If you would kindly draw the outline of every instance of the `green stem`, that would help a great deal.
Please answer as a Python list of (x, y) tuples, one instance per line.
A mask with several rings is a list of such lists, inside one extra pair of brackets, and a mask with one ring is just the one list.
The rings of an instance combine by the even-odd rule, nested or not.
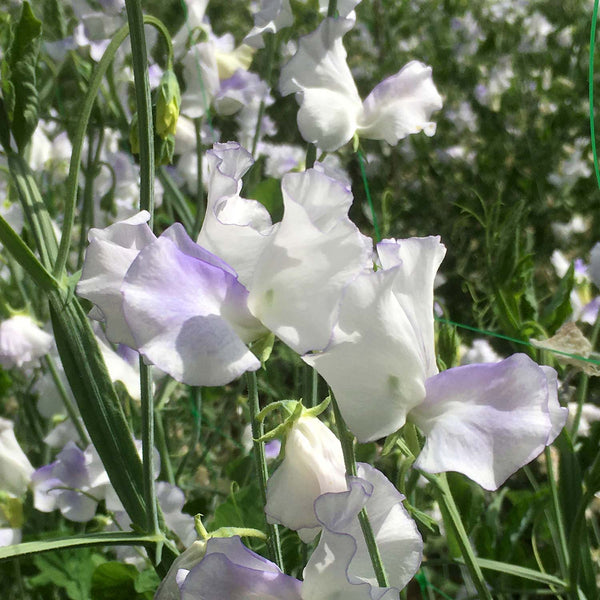
[(172, 463), (170, 458), (170, 454), (164, 430), (164, 424), (161, 412), (155, 409), (154, 418), (156, 437), (155, 435), (156, 444), (161, 460), (161, 479), (165, 478), (171, 485), (175, 485), (175, 480)]
[(313, 168), (314, 164), (316, 160), (316, 155), (317, 149), (314, 144), (309, 143), (307, 147), (306, 157), (305, 161), (305, 165), (306, 169)]
[(168, 197), (172, 203), (172, 208), (177, 212), (178, 216), (185, 228), (190, 234), (193, 230), (194, 224), (194, 217), (184, 197), (179, 190), (173, 180), (164, 166), (157, 170), (159, 179)]
[(364, 159), (360, 150), (357, 150), (357, 155), (362, 178), (366, 196), (369, 207), (372, 215), (374, 228), (375, 236), (377, 242), (381, 241), (381, 237), (378, 222), (371, 195), (365, 168), (364, 163)]
[[(265, 35), (265, 42), (267, 57), (266, 65), (263, 77), (268, 86), (271, 86), (272, 73), (274, 60), (279, 38), (276, 34)], [(266, 106), (264, 98), (262, 98), (259, 107), (255, 132), (253, 140), (251, 153), (253, 157), (255, 157), (258, 143), (260, 139), (260, 134), (262, 126), (262, 121)]]
[(553, 467), (552, 458), (549, 447), (546, 447), (544, 451), (547, 471), (547, 477), (551, 494), (553, 516), (557, 529), (559, 544), (559, 548), (561, 555), (560, 563), (565, 565), (568, 570), (569, 560), (574, 558), (569, 553), (563, 517), (561, 510), (558, 489)]
[[(374, 533), (367, 514), (366, 508), (363, 507), (358, 516), (359, 521), (379, 587), (388, 588), (389, 584), (381, 556), (376, 541)], [(354, 436), (347, 428), (340, 412), (336, 401), (332, 393), (330, 393), (339, 438), (341, 443), (346, 471), (347, 476), (357, 477), (357, 472), (354, 451)]]
[[(264, 443), (257, 441), (264, 435), (264, 428), (262, 422), (256, 418), (260, 411), (257, 376), (255, 372), (247, 372), (248, 397), (250, 412), (253, 443), (253, 451), (258, 480), (263, 506), (266, 506), (266, 496), (268, 473), (264, 447)], [(269, 535), (268, 539), (271, 558), (278, 566), (284, 572), (283, 560), (278, 525), (266, 523)]]
[(337, 0), (329, 0), (328, 6), (327, 17), (336, 17), (337, 13)]
[(76, 429), (83, 445), (86, 446), (90, 443), (90, 440), (85, 429), (82, 424), (77, 411), (58, 373), (54, 360), (49, 353), (45, 358), (46, 364), (66, 410), (68, 415)]
[[(81, 165), (81, 156), (85, 134), (93, 106), (99, 94), (101, 83), (119, 48), (129, 34), (129, 23), (116, 32), (96, 68), (89, 83), (88, 90), (84, 99), (72, 144), (72, 152), (66, 186), (66, 197), (61, 240), (54, 269), (55, 278), (61, 274), (65, 267), (68, 258), (77, 199), (79, 177)], [(143, 22), (154, 26), (164, 37), (173, 52), (169, 32), (160, 20), (152, 16), (147, 15), (143, 17)]]
[(480, 599), (493, 600), (478, 563), (470, 543), (457, 506), (456, 505), (446, 478), (445, 474), (432, 475), (428, 473), (422, 472), (422, 475), (425, 477), (433, 484), (437, 499), (444, 514), (444, 510), (448, 516), (448, 525), (453, 532), (463, 558), (471, 576), (474, 585), (477, 590)]
[(141, 417), (142, 422), (143, 492), (146, 509), (146, 523), (147, 531), (153, 533), (159, 533), (157, 504), (154, 481), (154, 408), (152, 394), (152, 387), (151, 368), (144, 364), (143, 357), (140, 356)]
[(196, 216), (191, 234), (192, 239), (196, 240), (201, 229), (205, 215), (204, 188), (202, 176), (202, 167), (203, 153), (201, 137), (202, 117), (194, 119), (196, 143), (197, 167)]

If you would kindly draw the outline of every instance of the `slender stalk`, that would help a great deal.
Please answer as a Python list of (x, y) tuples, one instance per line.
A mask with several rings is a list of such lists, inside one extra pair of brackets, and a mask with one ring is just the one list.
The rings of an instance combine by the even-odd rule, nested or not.
[(161, 476), (165, 478), (171, 485), (175, 485), (175, 479), (168, 446), (165, 435), (163, 418), (160, 411), (155, 410), (154, 416), (155, 432), (155, 438), (156, 444), (161, 460)]
[(590, 34), (589, 66), (588, 79), (589, 110), (590, 130), (590, 135), (595, 173), (598, 185), (600, 188), (600, 171), (598, 163), (594, 118), (594, 56), (595, 48), (596, 28), (599, 4), (599, 0), (595, 0), (594, 4)]
[(77, 411), (58, 373), (54, 360), (49, 353), (45, 358), (45, 362), (67, 412), (77, 431), (80, 439), (83, 445), (86, 446), (90, 443), (90, 440), (85, 429), (82, 424)]
[[(264, 443), (257, 441), (263, 436), (264, 432), (263, 424), (256, 417), (260, 411), (257, 377), (255, 372), (249, 372), (246, 374), (247, 380), (249, 405), (250, 411), (253, 442), (253, 451), (261, 496), (263, 502), (263, 506), (266, 505), (266, 493), (268, 476), (268, 472), (265, 454)], [(284, 571), (283, 560), (278, 525), (266, 523), (269, 535), (268, 539), (268, 543), (272, 560), (276, 563), (281, 570)]]
[(159, 179), (165, 190), (167, 196), (170, 200), (173, 208), (184, 226), (189, 233), (193, 232), (194, 222), (194, 217), (185, 199), (177, 187), (175, 183), (164, 166), (162, 166), (157, 172)]
[(202, 421), (201, 417), (202, 413), (202, 395), (200, 387), (190, 387), (190, 397), (192, 413), (194, 417), (194, 425), (191, 439), (188, 445), (188, 451), (181, 460), (178, 466), (175, 476), (175, 481), (178, 482), (187, 463), (196, 450), (196, 446), (199, 441)]
[(196, 215), (191, 236), (194, 240), (198, 237), (204, 218), (206, 209), (204, 199), (204, 188), (202, 176), (202, 167), (203, 153), (201, 136), (202, 122), (202, 117), (194, 119), (196, 142), (197, 168), (196, 211)]
[(328, 6), (327, 17), (335, 17), (337, 13), (337, 0), (329, 0)]
[[(277, 34), (265, 35), (265, 43), (267, 55), (266, 65), (263, 78), (269, 87), (271, 87), (271, 83), (274, 59), (278, 43), (278, 38)], [(260, 103), (257, 118), (257, 122), (254, 136), (252, 144), (252, 149), (251, 153), (253, 157), (255, 157), (261, 131), (263, 118), (266, 106), (265, 102), (263, 97)]]
[[(389, 584), (383, 563), (367, 513), (366, 508), (363, 507), (358, 516), (359, 521), (371, 560), (379, 587), (389, 587)], [(354, 437), (347, 428), (333, 394), (331, 394), (332, 405), (339, 437), (342, 447), (347, 476), (357, 477), (356, 463), (354, 452)]]
[(382, 240), (378, 224), (378, 221), (370, 192), (370, 188), (368, 182), (366, 171), (364, 164), (364, 159), (359, 149), (357, 155), (362, 178), (368, 203), (371, 213), (373, 219), (373, 223), (376, 241), (378, 242)]
[[(114, 34), (114, 35), (92, 76), (81, 110), (74, 138), (72, 144), (72, 151), (66, 188), (67, 187), (61, 239), (53, 272), (56, 277), (61, 274), (65, 267), (68, 258), (77, 199), (79, 177), (81, 165), (81, 156), (85, 134), (93, 106), (99, 94), (101, 83), (119, 48), (129, 34), (130, 25), (126, 24)], [(155, 27), (165, 39), (172, 57), (172, 45), (170, 36), (164, 24), (158, 19), (150, 15), (142, 16), (144, 22)], [(138, 86), (136, 82), (136, 91)], [(141, 29), (143, 33), (143, 25)]]

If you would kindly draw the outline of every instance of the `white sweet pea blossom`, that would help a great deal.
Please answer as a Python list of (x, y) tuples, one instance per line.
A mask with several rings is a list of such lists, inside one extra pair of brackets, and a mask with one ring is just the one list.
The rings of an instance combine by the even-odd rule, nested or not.
[(21, 448), (16, 438), (14, 431), (14, 422), (0, 417), (0, 490), (15, 496), (21, 496), (26, 492), (34, 470), (29, 460)]
[[(251, 597), (267, 600), (334, 600), (342, 597), (346, 600), (399, 600), (399, 592), (413, 577), (421, 562), (423, 542), (416, 526), (402, 505), (403, 497), (381, 473), (369, 465), (358, 464), (358, 477), (348, 478), (346, 489), (342, 492), (322, 494), (314, 503), (316, 517), (322, 528), (321, 538), (304, 571), (302, 582), (283, 574), (277, 566), (243, 546), (239, 537), (225, 538), (212, 538), (207, 541), (205, 553), (194, 551), (199, 560), (195, 564), (192, 556), (182, 555), (183, 568), (179, 568), (175, 577), (170, 572), (159, 590), (156, 600), (196, 600), (200, 598), (207, 600), (246, 600)], [(378, 587), (357, 514), (366, 507), (389, 580), (390, 588)], [(174, 595), (174, 578), (179, 588), (180, 596)]]
[(291, 529), (297, 530), (300, 537), (304, 542), (309, 542), (321, 529), (315, 513), (314, 502), (322, 493), (346, 491), (347, 487), (342, 449), (339, 440), (318, 418), (310, 416), (302, 416), (293, 426), (286, 438), (284, 449), (284, 460), (269, 479), (267, 485), (267, 501), (265, 507), (265, 512), (270, 523), (280, 523)]
[(335, 321), (342, 289), (361, 272), (371, 267), (371, 243), (347, 217), (352, 200), (350, 188), (313, 168), (303, 173), (288, 173), (282, 180), (284, 215), (281, 223), (273, 225), (268, 212), (259, 202), (240, 198), (241, 177), (253, 162), (250, 155), (237, 144), (217, 144), (208, 154), (210, 169), (207, 215), (197, 242), (222, 258), (236, 270), (241, 281), (249, 290), (248, 306), (252, 314), (287, 344), (299, 353), (325, 348)]
[(429, 120), (432, 112), (442, 108), (442, 100), (432, 80), (431, 68), (417, 61), (408, 62), (398, 73), (378, 84), (363, 103), (360, 98), (354, 80), (346, 62), (346, 52), (342, 43), (342, 37), (354, 24), (352, 20), (328, 18), (321, 23), (316, 31), (300, 39), (298, 51), (282, 69), (279, 88), (282, 95), (295, 93), (300, 106), (297, 119), (300, 132), (305, 140), (326, 151), (334, 151), (352, 139), (355, 134), (372, 139), (382, 139), (393, 145), (408, 135), (423, 131), (428, 135), (434, 135), (436, 126)]
[(53, 337), (38, 327), (28, 315), (16, 315), (0, 323), (0, 363), (4, 368), (25, 367), (35, 364), (37, 360), (49, 352), (53, 344)]
[(361, 442), (371, 441), (393, 433), (411, 419), (427, 436), (427, 442), (416, 462), (417, 467), (432, 473), (451, 470), (462, 472), (486, 489), (495, 489), (517, 470), (529, 462), (554, 440), (565, 423), (567, 412), (557, 401), (556, 371), (548, 367), (540, 367), (525, 355), (518, 354), (496, 364), (475, 364), (454, 368), (438, 374), (435, 359), (433, 324), (433, 285), (437, 269), (446, 251), (437, 237), (403, 240), (386, 240), (377, 247), (382, 270), (358, 276), (346, 289), (330, 344), (324, 351), (303, 357), (306, 362), (314, 366), (332, 387), (345, 421)]

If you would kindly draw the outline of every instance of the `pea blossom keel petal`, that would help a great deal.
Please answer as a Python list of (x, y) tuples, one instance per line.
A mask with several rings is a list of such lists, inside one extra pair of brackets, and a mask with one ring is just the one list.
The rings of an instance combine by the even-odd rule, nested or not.
[(281, 572), (276, 565), (256, 554), (242, 544), (238, 536), (230, 538), (210, 538), (206, 544), (206, 553), (203, 559), (188, 572), (180, 569), (177, 575), (182, 600), (247, 600), (251, 598), (259, 598), (263, 600), (302, 600), (299, 581)]
[(513, 473), (539, 455), (546, 445), (552, 442), (566, 422), (567, 410), (558, 405), (555, 376), (548, 367), (541, 368), (524, 354), (516, 354), (498, 363), (468, 365), (447, 370), (429, 379), (426, 384), (427, 395), (424, 402), (410, 412), (410, 417), (427, 436), (427, 441), (414, 466), (429, 472), (459, 471), (489, 490), (495, 490)]
[[(315, 501), (315, 511), (323, 529), (319, 543), (305, 568), (302, 595), (303, 600), (327, 600), (340, 597), (352, 600), (390, 600), (399, 598), (399, 591), (404, 588), (419, 568), (422, 557), (423, 542), (415, 524), (402, 505), (403, 497), (381, 472), (367, 464), (358, 463), (358, 477), (348, 478), (349, 488), (345, 492), (324, 494)], [(357, 515), (365, 507), (389, 578), (390, 588), (381, 588), (377, 586), (376, 578)]]
[(129, 269), (122, 285), (124, 315), (135, 339), (136, 346), (145, 357), (178, 380), (191, 385), (215, 386), (228, 383), (246, 371), (259, 369), (260, 363), (244, 344), (259, 336), (262, 327), (249, 313), (246, 306), (247, 290), (238, 282), (231, 268), (225, 268), (222, 260), (192, 242), (178, 225), (174, 225), (140, 253)]

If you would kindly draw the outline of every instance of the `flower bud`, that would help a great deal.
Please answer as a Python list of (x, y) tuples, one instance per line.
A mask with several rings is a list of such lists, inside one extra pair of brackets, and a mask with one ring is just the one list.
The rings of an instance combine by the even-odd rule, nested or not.
[(162, 77), (157, 90), (156, 115), (156, 132), (161, 138), (165, 139), (170, 135), (174, 135), (176, 131), (177, 121), (179, 116), (181, 101), (181, 97), (179, 85), (175, 73), (171, 70), (166, 70)]
[(303, 542), (310, 541), (318, 531), (320, 526), (314, 511), (314, 502), (322, 493), (347, 491), (347, 487), (342, 449), (339, 440), (317, 417), (302, 416), (293, 426), (285, 441), (285, 458), (268, 481), (265, 511), (270, 523), (280, 523), (291, 529), (297, 530)]

